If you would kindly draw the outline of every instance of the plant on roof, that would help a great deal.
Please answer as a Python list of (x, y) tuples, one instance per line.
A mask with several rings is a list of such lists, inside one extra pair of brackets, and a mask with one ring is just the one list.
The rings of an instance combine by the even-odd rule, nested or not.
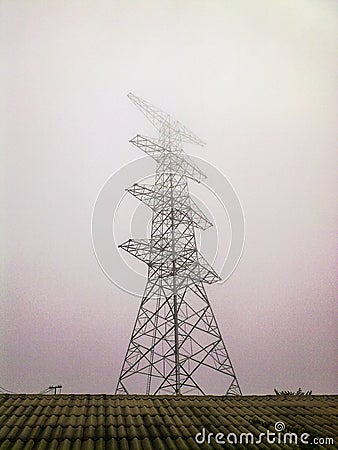
[(308, 396), (312, 395), (312, 390), (304, 392), (300, 387), (296, 392), (291, 391), (287, 390), (288, 391), (279, 391), (276, 389), (274, 389), (275, 394), (278, 396), (285, 396), (283, 397), (292, 396)]

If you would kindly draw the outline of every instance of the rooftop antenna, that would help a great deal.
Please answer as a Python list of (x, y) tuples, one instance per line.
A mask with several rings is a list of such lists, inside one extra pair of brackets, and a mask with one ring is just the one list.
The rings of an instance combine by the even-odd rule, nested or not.
[(130, 93), (128, 97), (158, 130), (158, 138), (150, 138), (137, 134), (130, 142), (152, 157), (156, 162), (155, 185), (135, 184), (126, 190), (152, 209), (151, 239), (130, 239), (118, 246), (148, 264), (148, 277), (143, 296), (116, 388), (116, 394), (144, 393), (149, 394), (205, 394), (201, 380), (217, 372), (224, 375), (225, 395), (243, 395), (208, 299), (204, 284), (216, 283), (220, 278), (199, 252), (196, 244), (195, 227), (204, 230), (213, 225), (199, 207), (194, 203), (189, 194), (188, 178), (200, 183), (206, 177), (181, 147), (183, 142), (204, 146), (203, 141), (174, 118), (135, 95)]
[(58, 393), (61, 394), (62, 386), (63, 385), (52, 385), (48, 387), (47, 392), (53, 392), (55, 396), (57, 393), (57, 389), (58, 390), (60, 391)]

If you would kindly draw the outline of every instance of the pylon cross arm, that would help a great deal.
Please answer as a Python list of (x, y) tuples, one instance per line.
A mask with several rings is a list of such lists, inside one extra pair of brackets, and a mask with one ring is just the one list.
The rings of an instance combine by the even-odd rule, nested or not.
[(171, 194), (169, 190), (166, 192), (161, 192), (152, 185), (143, 185), (135, 183), (135, 184), (128, 188), (126, 190), (149, 207), (155, 211), (162, 211), (171, 207), (170, 202), (172, 194), (175, 200), (175, 215), (177, 222), (184, 222), (184, 219), (191, 220), (194, 226), (203, 230), (205, 230), (212, 226), (212, 223), (207, 217), (202, 210), (198, 207), (196, 203), (185, 194), (175, 190)]
[(200, 182), (206, 179), (206, 175), (202, 172), (189, 156), (182, 151), (172, 151), (164, 146), (156, 142), (156, 140), (138, 134), (129, 142), (139, 148), (153, 158), (161, 166), (161, 171), (165, 173), (175, 172), (175, 174), (181, 174), (187, 176), (195, 181)]

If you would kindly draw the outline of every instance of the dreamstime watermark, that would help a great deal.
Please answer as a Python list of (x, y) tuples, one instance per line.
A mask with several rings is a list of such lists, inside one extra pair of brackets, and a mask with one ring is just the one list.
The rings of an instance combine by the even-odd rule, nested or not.
[[(132, 196), (125, 189), (136, 183), (143, 184), (154, 184), (155, 166), (152, 158), (146, 156), (130, 162), (111, 175), (101, 188), (93, 208), (91, 228), (94, 251), (98, 262), (105, 275), (116, 285), (123, 290), (138, 297), (142, 296), (147, 276), (146, 271), (141, 264), (118, 249), (118, 245), (130, 238), (139, 239), (146, 239), (149, 235), (149, 226), (151, 219), (151, 209), (135, 199), (133, 205), (128, 198)], [(190, 156), (193, 161), (208, 178), (199, 184), (192, 181), (190, 185), (190, 194), (192, 199), (212, 222), (213, 226), (197, 235), (201, 253), (214, 268), (221, 278), (220, 284), (230, 277), (239, 262), (242, 252), (245, 238), (243, 210), (237, 194), (229, 181), (218, 169), (201, 158)]]
[(207, 432), (205, 428), (200, 432), (195, 435), (195, 442), (198, 444), (205, 444), (203, 443), (211, 444), (214, 442), (220, 445), (228, 445), (226, 444), (235, 445), (240, 444), (244, 445), (253, 444), (257, 445), (262, 443), (266, 444), (293, 445), (334, 445), (334, 439), (330, 437), (313, 437), (308, 433), (303, 433), (299, 435), (293, 432), (283, 432), (286, 428), (284, 422), (279, 421), (274, 424), (275, 432), (268, 430), (264, 433), (260, 433), (255, 436), (252, 432), (238, 434), (231, 432), (227, 434), (221, 433), (215, 433)]

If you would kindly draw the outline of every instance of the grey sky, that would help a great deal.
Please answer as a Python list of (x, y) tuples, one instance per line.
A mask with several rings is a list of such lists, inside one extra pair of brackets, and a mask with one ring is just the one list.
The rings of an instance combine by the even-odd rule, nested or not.
[(125, 96), (131, 91), (174, 115), (208, 144), (203, 148), (190, 146), (186, 150), (209, 161), (227, 175), (240, 197), (246, 218), (246, 241), (241, 263), (227, 283), (206, 288), (244, 394), (270, 394), (274, 389), (311, 389), (317, 393), (336, 393), (335, 375), (337, 354), (336, 239), (337, 222), (336, 197), (337, 91), (336, 87), (337, 3), (329, 0), (166, 1), (0, 1), (1, 103), (0, 117), (3, 206), (1, 216), (2, 243), (1, 336), (1, 385), (12, 391), (40, 391), (53, 382), (64, 384), (64, 392), (113, 392), (138, 308), (138, 300), (117, 289), (101, 272), (92, 249), (90, 228), (91, 214), (96, 197), (104, 181), (123, 165), (143, 155), (127, 141), (137, 133), (151, 134), (153, 129)]

